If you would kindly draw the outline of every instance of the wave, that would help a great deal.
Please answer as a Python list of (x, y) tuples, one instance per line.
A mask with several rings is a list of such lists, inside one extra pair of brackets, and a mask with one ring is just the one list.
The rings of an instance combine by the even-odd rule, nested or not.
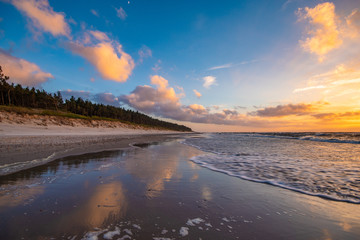
[(291, 133), (254, 133), (253, 136), (258, 137), (278, 138), (287, 139), (295, 139), (299, 140), (316, 141), (320, 142), (341, 143), (356, 144), (360, 144), (360, 133), (303, 133), (293, 132)]
[(69, 150), (64, 150), (64, 151), (56, 153), (55, 152), (48, 156), (48, 157), (38, 159), (30, 160), (32, 161), (18, 162), (9, 164), (5, 164), (0, 166), (0, 176), (8, 175), (16, 172), (34, 167), (45, 164), (52, 161), (56, 159), (59, 153), (65, 153)]
[(360, 199), (358, 200), (349, 199), (336, 197), (335, 196), (327, 195), (323, 193), (316, 193), (290, 186), (280, 182), (269, 180), (263, 180), (254, 178), (244, 175), (239, 174), (235, 172), (230, 171), (215, 167), (215, 166), (204, 162), (198, 159), (198, 158), (206, 155), (208, 154), (206, 154), (198, 156), (194, 157), (193, 156), (190, 160), (195, 163), (210, 170), (226, 174), (230, 176), (253, 182), (266, 184), (278, 187), (296, 192), (304, 194), (311, 196), (314, 196), (329, 200), (349, 203), (354, 204), (360, 204)]

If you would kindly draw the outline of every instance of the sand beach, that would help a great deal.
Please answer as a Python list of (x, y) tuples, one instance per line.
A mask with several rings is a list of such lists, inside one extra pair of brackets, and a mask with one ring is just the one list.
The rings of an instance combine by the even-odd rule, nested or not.
[(197, 133), (187, 134), (165, 131), (143, 129), (58, 126), (51, 125), (41, 126), (32, 123), (12, 124), (3, 121), (0, 125), (2, 175), (0, 179), (0, 239), (7, 239), (260, 239), (358, 239), (360, 235), (360, 210), (357, 204), (333, 201), (303, 194), (269, 185), (248, 181), (204, 168), (193, 162), (191, 158), (205, 154), (200, 150), (182, 143), (185, 138), (202, 136)]

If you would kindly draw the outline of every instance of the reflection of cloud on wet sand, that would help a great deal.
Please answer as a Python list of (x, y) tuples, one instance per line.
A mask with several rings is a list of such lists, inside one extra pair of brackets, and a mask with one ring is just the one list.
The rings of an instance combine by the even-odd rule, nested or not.
[(1, 208), (14, 207), (21, 205), (32, 199), (34, 199), (43, 194), (44, 192), (45, 187), (43, 186), (36, 186), (27, 188), (23, 189), (21, 189), (21, 194), (17, 194), (13, 193), (8, 194), (0, 195), (0, 211), (1, 213)]
[[(146, 184), (146, 190), (145, 195), (150, 198), (158, 197), (164, 189), (164, 183), (173, 179), (179, 179), (183, 176), (178, 175), (177, 172), (179, 161), (185, 158), (188, 159), (196, 154), (189, 151), (181, 150), (181, 152), (177, 152), (177, 154), (174, 154), (175, 150), (171, 148), (175, 147), (177, 146), (152, 146), (151, 150), (147, 149), (143, 149), (136, 154), (133, 158), (127, 160), (125, 164), (127, 171), (139, 179)], [(175, 151), (179, 151), (178, 147)]]
[(125, 197), (123, 185), (119, 182), (113, 182), (111, 183), (98, 185), (94, 191), (93, 195), (89, 199), (89, 200), (79, 211), (75, 213), (74, 219), (75, 218), (81, 219), (80, 223), (84, 218), (88, 224), (93, 227), (100, 227), (106, 220), (110, 220), (112, 218), (117, 218), (124, 215), (126, 211), (127, 207), (127, 201)]
[(212, 193), (210, 188), (206, 186), (204, 186), (201, 191), (202, 191), (202, 196), (205, 200), (209, 201), (212, 200)]

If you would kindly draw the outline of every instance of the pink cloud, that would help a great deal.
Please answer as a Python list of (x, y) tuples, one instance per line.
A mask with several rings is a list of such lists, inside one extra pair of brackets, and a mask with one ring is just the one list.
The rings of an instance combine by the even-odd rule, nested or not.
[(246, 125), (259, 126), (263, 126), (268, 122), (265, 120), (250, 119), (249, 116), (240, 114), (233, 110), (226, 110), (226, 109), (216, 113), (211, 113), (210, 110), (199, 104), (183, 105), (180, 102), (180, 96), (176, 94), (173, 88), (168, 86), (168, 81), (160, 76), (156, 75), (151, 77), (151, 82), (154, 87), (146, 85), (142, 86), (138, 86), (129, 94), (120, 96), (119, 101), (124, 103), (131, 107), (143, 112), (149, 114), (181, 121), (187, 121), (197, 123), (211, 123), (216, 124), (237, 125), (248, 126)]
[(126, 12), (125, 11), (121, 6), (119, 9), (115, 8), (117, 14), (117, 18), (118, 17), (123, 20), (125, 20), (127, 16)]
[(12, 56), (8, 53), (1, 49), (0, 50), (0, 63), (6, 76), (7, 74), (10, 78), (10, 82), (16, 83), (27, 86), (37, 86), (49, 80), (50, 79), (54, 78), (52, 74), (42, 71), (39, 66), (24, 59), (19, 58)]
[(55, 12), (49, 4), (48, 0), (11, 0), (11, 2), (16, 8), (27, 16), (31, 21), (34, 26), (38, 29), (42, 31), (51, 33), (54, 36), (58, 36), (62, 35), (65, 36), (70, 37), (70, 29), (67, 23), (66, 23), (64, 14)]

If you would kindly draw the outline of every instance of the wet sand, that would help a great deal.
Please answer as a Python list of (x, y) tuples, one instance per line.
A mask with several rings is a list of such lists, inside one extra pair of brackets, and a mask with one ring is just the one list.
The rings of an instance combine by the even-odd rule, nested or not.
[(127, 148), (134, 143), (146, 143), (160, 141), (170, 138), (175, 138), (182, 135), (181, 133), (154, 131), (144, 132), (145, 131), (134, 132), (130, 135), (124, 134), (114, 134), (110, 135), (103, 134), (101, 135), (97, 134), (79, 135), (75, 130), (72, 135), (12, 135), (0, 136), (0, 176), (46, 163), (58, 158), (85, 153), (116, 149)]
[(13, 174), (0, 177), (0, 239), (97, 239), (162, 239), (360, 239), (360, 210), (358, 205), (327, 200), (298, 193), (264, 184), (251, 182), (202, 168), (188, 159), (203, 152), (173, 140), (152, 145), (140, 144), (132, 149), (100, 152), (66, 157), (47, 164)]

